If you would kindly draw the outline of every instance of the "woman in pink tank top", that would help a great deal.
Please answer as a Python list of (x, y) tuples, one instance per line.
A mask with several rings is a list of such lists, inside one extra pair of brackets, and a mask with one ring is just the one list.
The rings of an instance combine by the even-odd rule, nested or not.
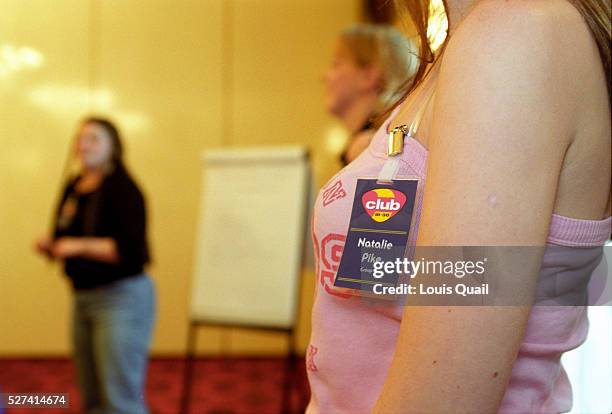
[[(588, 278), (602, 257), (602, 246), (611, 232), (610, 203), (611, 171), (610, 130), (610, 5), (603, 0), (447, 0), (446, 5), (450, 31), (443, 57), (425, 69), (432, 55), (426, 46), (421, 52), (423, 63), (414, 86), (377, 132), (367, 150), (321, 188), (311, 224), (318, 278), (312, 317), (312, 332), (306, 358), (312, 397), (306, 413), (561, 413), (572, 409), (571, 387), (559, 359), (563, 353), (580, 345), (587, 336), (586, 306), (545, 306), (561, 298), (554, 295), (531, 306), (430, 306), (368, 305), (361, 298), (334, 285), (344, 253), (358, 179), (380, 177), (389, 171), (388, 131), (403, 125), (421, 125), (406, 138), (392, 166), (393, 178), (417, 177), (425, 186), (414, 202), (412, 231), (419, 246), (541, 246), (532, 272), (521, 272), (503, 281), (510, 289), (524, 289), (536, 295), (547, 290), (547, 281), (571, 281), (571, 294), (585, 295)], [(427, 22), (427, 1), (402, 1), (415, 22)], [(427, 44), (423, 29), (421, 44)]]

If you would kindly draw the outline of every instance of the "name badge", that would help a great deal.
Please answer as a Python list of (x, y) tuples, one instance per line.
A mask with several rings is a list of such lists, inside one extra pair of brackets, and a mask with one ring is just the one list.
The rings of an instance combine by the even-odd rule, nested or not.
[(397, 179), (390, 182), (381, 182), (376, 179), (358, 179), (347, 236), (341, 260), (334, 282), (336, 288), (351, 289), (353, 295), (373, 292), (374, 285), (397, 286), (398, 274), (383, 271), (379, 268), (383, 263), (406, 257), (408, 247), (415, 245), (416, 241), (413, 233), (416, 200), (419, 188), (419, 179)]

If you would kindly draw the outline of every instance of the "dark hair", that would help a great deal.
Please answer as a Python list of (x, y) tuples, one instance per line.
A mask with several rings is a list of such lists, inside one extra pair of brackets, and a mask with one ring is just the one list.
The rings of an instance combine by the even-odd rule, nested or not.
[(611, 95), (612, 89), (612, 76), (611, 53), (611, 13), (610, 0), (570, 0), (570, 2), (580, 13), (587, 24), (597, 45), (605, 73), (609, 96)]
[[(394, 103), (383, 110), (376, 119), (376, 124), (382, 124), (384, 120), (390, 115), (394, 108), (401, 104), (405, 99), (423, 80), (427, 73), (427, 65), (436, 61), (436, 55), (430, 45), (427, 32), (430, 18), (430, 0), (394, 0), (395, 8), (399, 17), (407, 21), (411, 21), (415, 27), (417, 32), (418, 54), (416, 57), (418, 61), (416, 72), (412, 77), (405, 79), (397, 89), (396, 94), (402, 97)], [(444, 42), (438, 49), (438, 57), (444, 49), (448, 40), (448, 36)], [(444, 15), (447, 9), (446, 0), (442, 0), (444, 8)]]
[[(112, 144), (112, 152), (111, 156), (112, 166), (112, 171), (116, 174), (129, 175), (124, 163), (123, 158), (124, 151), (120, 132), (113, 122), (106, 118), (95, 116), (87, 116), (80, 123), (81, 127), (87, 124), (94, 124), (98, 125), (104, 129), (110, 137)], [(66, 183), (63, 191), (59, 193), (56, 212), (52, 217), (51, 224), (52, 234), (56, 234), (58, 227), (58, 218), (60, 213), (61, 205), (70, 193), (65, 192), (75, 184), (79, 176), (72, 176), (71, 167), (73, 163), (73, 150), (71, 150), (65, 162), (62, 174), (62, 182)], [(93, 234), (94, 219), (98, 211), (100, 192), (95, 192), (91, 201), (88, 205), (88, 209), (85, 215), (85, 220), (84, 229), (86, 235)], [(78, 139), (78, 134), (74, 139)]]
[[(416, 28), (417, 32), (419, 47), (419, 66), (413, 80), (406, 80), (405, 84), (402, 89), (405, 97), (422, 81), (426, 73), (427, 64), (434, 62), (436, 56), (430, 45), (427, 33), (430, 17), (430, 0), (395, 0), (396, 6), (401, 17), (408, 17), (412, 22)], [(443, 0), (444, 10), (447, 10), (446, 0)], [(440, 48), (441, 52), (446, 44), (446, 41)]]
[(111, 139), (113, 148), (112, 151), (111, 159), (115, 167), (125, 167), (124, 164), (123, 157), (124, 149), (120, 133), (118, 129), (113, 122), (106, 118), (93, 116), (89, 116), (82, 120), (81, 125), (90, 124), (96, 124), (103, 128), (108, 134)]

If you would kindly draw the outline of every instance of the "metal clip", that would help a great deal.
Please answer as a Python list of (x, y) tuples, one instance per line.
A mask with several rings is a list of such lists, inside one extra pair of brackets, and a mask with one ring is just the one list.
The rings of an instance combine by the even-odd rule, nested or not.
[(387, 156), (394, 156), (399, 154), (403, 152), (404, 138), (408, 129), (408, 125), (402, 125), (395, 128), (389, 132), (388, 149)]

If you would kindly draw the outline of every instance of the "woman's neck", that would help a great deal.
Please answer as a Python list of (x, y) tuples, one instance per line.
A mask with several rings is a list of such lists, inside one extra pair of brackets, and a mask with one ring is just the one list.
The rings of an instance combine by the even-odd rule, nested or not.
[(106, 174), (108, 170), (108, 166), (101, 166), (99, 167), (88, 167), (83, 169), (82, 176), (85, 177), (101, 177)]
[(78, 192), (82, 193), (86, 193), (94, 191), (98, 188), (103, 179), (107, 172), (107, 168), (85, 168), (82, 172), (81, 177), (76, 184), (76, 188)]
[(373, 109), (376, 104), (377, 99), (378, 99), (376, 95), (366, 95), (352, 103), (339, 117), (351, 135), (360, 131), (370, 118), (372, 115)]

